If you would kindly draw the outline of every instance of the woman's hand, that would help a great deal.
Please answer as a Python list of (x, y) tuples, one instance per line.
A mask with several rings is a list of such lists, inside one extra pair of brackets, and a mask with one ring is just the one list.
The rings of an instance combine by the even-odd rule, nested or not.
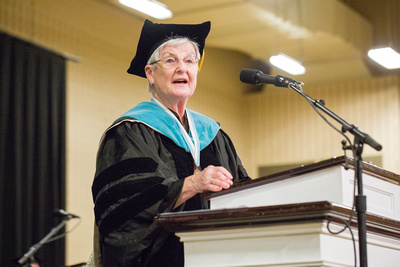
[(228, 189), (233, 184), (232, 180), (233, 178), (231, 174), (223, 167), (216, 167), (211, 165), (204, 169), (204, 170), (186, 178), (196, 192), (197, 193), (201, 193), (205, 191), (211, 191), (215, 192), (220, 191), (223, 189)]
[(223, 167), (218, 167), (210, 165), (202, 171), (194, 174), (186, 178), (185, 179), (181, 193), (175, 205), (175, 208), (179, 206), (186, 201), (198, 193), (201, 193), (205, 191), (211, 191), (216, 192), (226, 189), (230, 188), (233, 184), (232, 180), (233, 178), (231, 174)]

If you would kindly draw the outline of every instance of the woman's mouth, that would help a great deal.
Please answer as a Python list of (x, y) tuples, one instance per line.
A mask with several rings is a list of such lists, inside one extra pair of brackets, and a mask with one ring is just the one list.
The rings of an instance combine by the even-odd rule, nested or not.
[(185, 79), (178, 79), (172, 82), (175, 84), (186, 84), (189, 82)]

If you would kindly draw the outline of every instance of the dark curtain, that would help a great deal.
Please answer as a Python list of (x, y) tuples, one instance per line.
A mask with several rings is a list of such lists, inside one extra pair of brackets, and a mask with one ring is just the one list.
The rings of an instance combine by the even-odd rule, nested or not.
[[(32, 246), (44, 238), (62, 219), (54, 215), (54, 209), (65, 208), (65, 58), (49, 51), (0, 32), (0, 235), (0, 267), (18, 266), (17, 262), (28, 250)], [(34, 255), (40, 261), (40, 267), (47, 266), (52, 267), (64, 265), (65, 239), (63, 238), (44, 244)], [(63, 233), (66, 229), (62, 228), (59, 233)]]

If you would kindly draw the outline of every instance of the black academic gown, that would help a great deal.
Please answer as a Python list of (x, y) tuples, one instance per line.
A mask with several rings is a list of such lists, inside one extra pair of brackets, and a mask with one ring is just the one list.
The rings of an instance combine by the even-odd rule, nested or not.
[[(184, 266), (183, 246), (174, 234), (156, 226), (153, 218), (158, 214), (166, 212), (194, 210), (208, 208), (207, 204), (202, 201), (200, 194), (198, 194), (174, 210), (175, 203), (181, 191), (185, 177), (192, 175), (194, 170), (194, 164), (191, 154), (178, 146), (169, 138), (140, 122), (125, 121), (108, 130), (99, 147), (95, 177), (92, 188), (96, 223), (99, 229), (100, 239), (100, 247), (103, 266), (152, 266), (175, 267)], [(200, 164), (203, 169), (210, 165), (225, 167), (233, 176), (233, 182), (249, 179), (230, 139), (224, 131), (220, 130), (210, 144), (201, 151), (200, 158)]]

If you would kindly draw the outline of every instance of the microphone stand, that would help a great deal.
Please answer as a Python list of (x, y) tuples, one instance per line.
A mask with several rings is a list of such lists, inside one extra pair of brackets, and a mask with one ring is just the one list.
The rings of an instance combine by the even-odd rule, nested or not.
[[(18, 260), (18, 264), (22, 266), (23, 265), (27, 262), (31, 261), (30, 260), (39, 249), (64, 226), (67, 222), (68, 221), (73, 218), (72, 216), (68, 215), (69, 216), (65, 216), (62, 222), (56, 226), (52, 228), (50, 232), (41, 240), (37, 243), (30, 247), (28, 251)], [(27, 265), (30, 266), (30, 265), (31, 264)]]
[(324, 106), (323, 101), (318, 101), (313, 99), (303, 92), (301, 86), (304, 83), (293, 81), (288, 82), (288, 86), (307, 99), (307, 101), (341, 124), (343, 133), (348, 131), (354, 135), (354, 140), (353, 147), (355, 152), (354, 159), (354, 165), (357, 182), (357, 187), (358, 193), (356, 197), (356, 206), (358, 226), (359, 247), (360, 267), (368, 267), (367, 258), (366, 224), (366, 197), (363, 193), (363, 188), (362, 171), (363, 167), (362, 156), (364, 142), (379, 152), (383, 147), (368, 135), (362, 132), (355, 126), (351, 125), (334, 113)]

